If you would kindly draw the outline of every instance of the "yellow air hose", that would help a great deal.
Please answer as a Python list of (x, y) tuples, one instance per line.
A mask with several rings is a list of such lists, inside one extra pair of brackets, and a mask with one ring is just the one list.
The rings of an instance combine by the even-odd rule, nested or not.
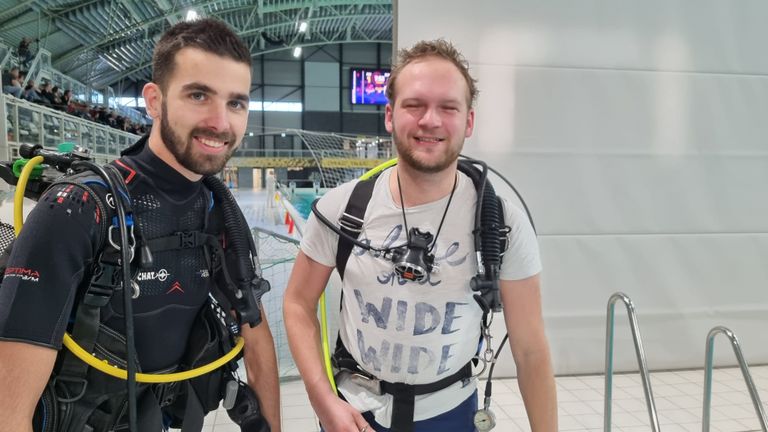
[[(328, 331), (326, 299), (325, 292), (323, 292), (320, 297), (318, 306), (320, 310), (321, 332), (321, 341), (325, 367), (329, 381), (334, 392), (338, 393), (334, 377), (331, 359), (330, 342)], [(361, 176), (359, 180), (366, 180), (376, 175), (385, 169), (397, 164), (397, 158), (393, 158), (373, 168)]]
[[(233, 359), (242, 349), (244, 345), (243, 337), (238, 337), (232, 350), (220, 358), (208, 364), (186, 371), (162, 374), (136, 373), (136, 381), (144, 383), (163, 383), (186, 380), (206, 374), (222, 366)], [(62, 343), (78, 358), (92, 367), (106, 374), (123, 380), (127, 380), (127, 371), (108, 364), (106, 360), (98, 359), (78, 345), (69, 334), (65, 332)], [(22, 170), (18, 180), (14, 197), (14, 228), (17, 237), (20, 233), (23, 225), (23, 207), (24, 193), (30, 175), (35, 167), (43, 162), (43, 156), (36, 156), (29, 161)]]
[(24, 192), (26, 189), (29, 178), (35, 166), (36, 166), (42, 163), (44, 159), (42, 156), (35, 156), (26, 163), (21, 172), (16, 187), (16, 191), (14, 195), (14, 225), (15, 235), (18, 237), (23, 225), (23, 212)]

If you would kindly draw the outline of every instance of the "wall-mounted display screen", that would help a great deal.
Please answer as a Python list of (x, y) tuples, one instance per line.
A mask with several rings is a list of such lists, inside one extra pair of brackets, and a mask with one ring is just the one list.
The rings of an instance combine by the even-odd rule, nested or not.
[(390, 75), (390, 70), (384, 69), (375, 69), (351, 68), (351, 81), (350, 85), (351, 93), (351, 104), (385, 105), (387, 102), (385, 91)]

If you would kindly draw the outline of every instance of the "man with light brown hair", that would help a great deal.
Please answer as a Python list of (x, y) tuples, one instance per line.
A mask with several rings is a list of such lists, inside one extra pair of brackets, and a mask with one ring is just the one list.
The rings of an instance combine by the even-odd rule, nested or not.
[[(475, 115), (473, 107), (478, 91), (463, 56), (447, 40), (421, 41), (411, 48), (401, 50), (388, 84), (385, 123), (395, 142), (399, 160), (397, 166), (384, 171), (373, 181), (347, 183), (327, 192), (317, 203), (317, 212), (310, 217), (284, 298), (284, 314), (290, 347), (323, 430), (330, 432), (362, 432), (459, 431), (490, 430), (488, 406), (478, 409), (476, 381), (472, 374), (471, 360), (477, 355), (485, 309), (469, 284), (479, 275), (473, 236), (478, 189), (457, 162), (465, 140), (473, 134)], [(509, 240), (496, 280), (518, 374), (518, 381), (533, 431), (557, 431), (556, 391), (541, 311), (539, 250), (531, 224), (521, 210), (504, 201), (502, 225), (508, 228)], [(335, 267), (342, 278), (342, 299), (339, 338), (334, 358), (339, 397), (333, 392), (322, 366), (316, 305)], [(423, 261), (417, 264), (408, 261), (421, 251)], [(356, 204), (365, 189), (367, 204)], [(359, 243), (349, 241), (348, 232), (354, 232)]]

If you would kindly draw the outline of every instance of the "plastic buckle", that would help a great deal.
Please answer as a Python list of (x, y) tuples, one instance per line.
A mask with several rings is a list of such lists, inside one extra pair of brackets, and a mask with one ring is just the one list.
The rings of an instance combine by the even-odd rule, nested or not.
[(176, 401), (178, 394), (177, 388), (178, 386), (178, 382), (171, 382), (169, 383), (162, 383), (155, 386), (154, 389), (155, 396), (161, 408), (164, 408), (172, 404)]
[(192, 248), (196, 246), (196, 236), (194, 231), (185, 231), (183, 232), (176, 232), (177, 237), (178, 235), (179, 245), (180, 248), (185, 249)]
[(350, 231), (357, 233), (361, 233), (364, 220), (360, 219), (345, 212), (338, 220), (341, 227)]
[(101, 264), (91, 279), (91, 282), (83, 297), (83, 303), (91, 306), (102, 307), (108, 304), (114, 291), (116, 270), (114, 266)]

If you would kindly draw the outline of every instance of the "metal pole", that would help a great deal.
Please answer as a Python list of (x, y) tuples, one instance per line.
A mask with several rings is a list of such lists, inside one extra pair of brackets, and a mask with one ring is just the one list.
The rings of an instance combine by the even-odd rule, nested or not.
[(620, 300), (625, 304), (627, 311), (634, 343), (636, 355), (641, 375), (652, 432), (660, 432), (659, 422), (651, 387), (650, 378), (633, 302), (625, 293), (616, 292), (608, 299), (608, 309), (606, 327), (606, 361), (605, 384), (605, 402), (604, 431), (609, 432), (611, 428), (612, 380), (613, 374), (614, 308), (615, 303)]
[(751, 397), (755, 410), (763, 432), (768, 432), (768, 421), (761, 401), (747, 364), (745, 360), (738, 340), (735, 334), (728, 328), (721, 326), (716, 326), (709, 331), (707, 338), (705, 352), (705, 376), (703, 406), (702, 425), (702, 432), (709, 432), (711, 409), (711, 396), (713, 365), (714, 339), (718, 333), (722, 333), (729, 339)]
[[(11, 140), (7, 118), (7, 107), (6, 102), (7, 98), (4, 94), (0, 96), (0, 131), (4, 136), (0, 140), (0, 155), (5, 158), (4, 160), (11, 161), (9, 141)], [(18, 126), (13, 126), (14, 130), (14, 134), (18, 131)]]
[(605, 370), (604, 410), (604, 432), (611, 432), (612, 416), (612, 407), (613, 363), (614, 326), (615, 310), (615, 302), (612, 296), (608, 303), (607, 311), (606, 334)]
[(703, 403), (702, 426), (702, 432), (709, 432), (710, 422), (711, 397), (712, 381), (713, 349), (714, 345), (713, 342), (714, 336), (713, 331), (716, 329), (712, 329), (708, 334), (706, 341), (705, 356), (705, 371), (704, 388)]

